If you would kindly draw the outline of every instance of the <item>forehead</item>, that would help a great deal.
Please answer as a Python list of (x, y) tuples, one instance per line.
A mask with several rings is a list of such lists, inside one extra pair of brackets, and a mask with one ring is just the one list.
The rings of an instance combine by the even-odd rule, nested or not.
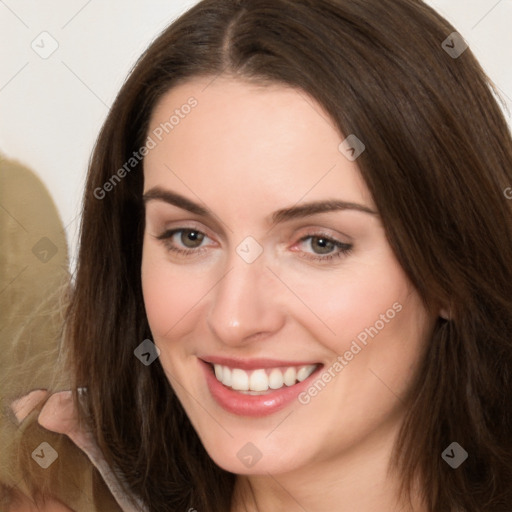
[(279, 85), (259, 86), (223, 77), (195, 79), (177, 86), (165, 94), (153, 111), (148, 132), (155, 144), (144, 160), (145, 190), (157, 185), (167, 187), (184, 194), (206, 195), (211, 200), (224, 200), (228, 193), (233, 202), (260, 205), (264, 202), (277, 205), (298, 203), (302, 198), (309, 200), (322, 199), (328, 195), (373, 206), (372, 200), (355, 162), (350, 161), (338, 150), (343, 137), (322, 107), (303, 91)]

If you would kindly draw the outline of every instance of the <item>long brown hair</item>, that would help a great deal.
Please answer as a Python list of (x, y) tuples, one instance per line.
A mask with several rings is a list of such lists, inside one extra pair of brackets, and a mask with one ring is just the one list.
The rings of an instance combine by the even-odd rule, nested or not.
[[(76, 386), (87, 386), (82, 418), (89, 423), (108, 462), (122, 473), (128, 489), (154, 511), (174, 510), (229, 511), (235, 476), (217, 467), (207, 455), (157, 361), (146, 368), (132, 353), (145, 338), (151, 338), (141, 291), (140, 272), (144, 214), (142, 199), (143, 161), (137, 162), (118, 180), (111, 177), (147, 142), (149, 118), (158, 100), (173, 86), (193, 77), (227, 75), (257, 84), (285, 84), (307, 92), (324, 108), (344, 136), (354, 133), (367, 146), (357, 163), (378, 208), (394, 254), (429, 308), (447, 304), (450, 320), (439, 319), (408, 399), (408, 411), (393, 460), (402, 480), (404, 497), (418, 478), (429, 511), (511, 511), (512, 498), (512, 203), (502, 192), (512, 184), (512, 144), (508, 126), (494, 96), (493, 88), (469, 48), (456, 58), (441, 46), (455, 29), (420, 0), (203, 0), (169, 26), (140, 58), (117, 97), (98, 138), (90, 164), (85, 193), (78, 265), (67, 327)], [(468, 452), (469, 458), (455, 471), (440, 456), (454, 440)]]

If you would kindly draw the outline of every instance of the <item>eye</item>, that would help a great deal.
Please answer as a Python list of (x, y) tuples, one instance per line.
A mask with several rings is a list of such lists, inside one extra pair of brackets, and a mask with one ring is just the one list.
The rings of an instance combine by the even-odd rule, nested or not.
[(347, 255), (352, 249), (352, 245), (340, 241), (322, 234), (309, 234), (300, 239), (299, 244), (304, 248), (309, 248), (312, 252), (304, 251), (302, 257), (313, 260), (322, 262), (327, 261)]
[(328, 238), (324, 237), (312, 236), (314, 237), (308, 237), (310, 241), (310, 247), (318, 254), (327, 254), (332, 252), (336, 247), (336, 243)]
[(196, 230), (182, 230), (177, 233), (180, 233), (179, 240), (185, 247), (190, 248), (196, 248), (200, 246), (206, 235)]
[(179, 254), (190, 255), (202, 252), (202, 245), (205, 240), (209, 239), (206, 234), (194, 228), (176, 228), (178, 229), (167, 230), (156, 238), (162, 241), (168, 250)]

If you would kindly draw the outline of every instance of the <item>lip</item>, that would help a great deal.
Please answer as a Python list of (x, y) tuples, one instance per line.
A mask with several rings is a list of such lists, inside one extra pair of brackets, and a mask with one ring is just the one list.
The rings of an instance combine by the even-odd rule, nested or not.
[(203, 362), (220, 365), (247, 370), (251, 370), (273, 368), (288, 367), (292, 366), (297, 367), (319, 364), (318, 362), (304, 361), (288, 361), (264, 358), (242, 359), (212, 356), (199, 357)]
[[(227, 366), (249, 370), (253, 369), (286, 366), (300, 366), (319, 363), (291, 363), (280, 361), (272, 361), (268, 359), (246, 361), (244, 366), (240, 361), (235, 362), (231, 359), (219, 358), (197, 359), (203, 370), (210, 393), (215, 402), (225, 410), (238, 416), (255, 417), (262, 417), (274, 414), (294, 402), (299, 394), (304, 391), (323, 368), (323, 364), (319, 364), (318, 368), (306, 379), (290, 387), (286, 386), (262, 395), (247, 395), (233, 390), (224, 385), (216, 379), (210, 363), (221, 364)], [(266, 363), (261, 366), (261, 362)]]

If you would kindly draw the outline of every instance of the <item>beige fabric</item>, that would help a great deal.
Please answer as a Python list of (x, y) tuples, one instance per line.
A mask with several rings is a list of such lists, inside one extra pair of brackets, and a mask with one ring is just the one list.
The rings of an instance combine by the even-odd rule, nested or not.
[[(17, 461), (14, 458), (13, 473), (17, 472), (25, 477), (18, 480), (15, 486), (16, 490), (26, 496), (35, 498), (40, 494), (56, 498), (72, 510), (78, 512), (118, 512), (122, 510), (114, 499), (103, 479), (86, 455), (65, 435), (45, 429), (38, 422), (38, 416), (43, 408), (41, 403), (19, 422), (12, 444), (19, 450)], [(45, 458), (50, 461), (56, 456), (55, 460), (47, 467), (38, 465), (37, 456), (44, 462)]]
[[(35, 389), (50, 389), (57, 390), (69, 388), (60, 357), (60, 343), (62, 324), (62, 297), (69, 281), (67, 248), (65, 232), (54, 204), (40, 180), (27, 167), (0, 157), (0, 412), (0, 510), (7, 510), (12, 488), (32, 498), (42, 493), (55, 497), (77, 512), (116, 512), (120, 510), (99, 473), (86, 455), (65, 435), (43, 428), (37, 421), (42, 398), (46, 398), (46, 393), (35, 393), (29, 401), (17, 403), (18, 409), (13, 412), (11, 403)], [(48, 443), (59, 456), (46, 468), (41, 466), (41, 443)]]
[[(38, 424), (49, 431), (66, 435), (81, 450), (86, 454), (101, 476), (123, 512), (143, 512), (145, 508), (141, 505), (134, 507), (123, 491), (118, 478), (110, 469), (103, 457), (91, 434), (80, 427), (78, 420), (71, 393), (67, 391), (58, 392), (50, 396), (45, 390), (36, 390), (15, 401), (11, 406), (17, 421), (21, 423), (35, 408), (40, 411), (37, 418)], [(37, 407), (41, 402), (45, 402), (42, 408)]]

